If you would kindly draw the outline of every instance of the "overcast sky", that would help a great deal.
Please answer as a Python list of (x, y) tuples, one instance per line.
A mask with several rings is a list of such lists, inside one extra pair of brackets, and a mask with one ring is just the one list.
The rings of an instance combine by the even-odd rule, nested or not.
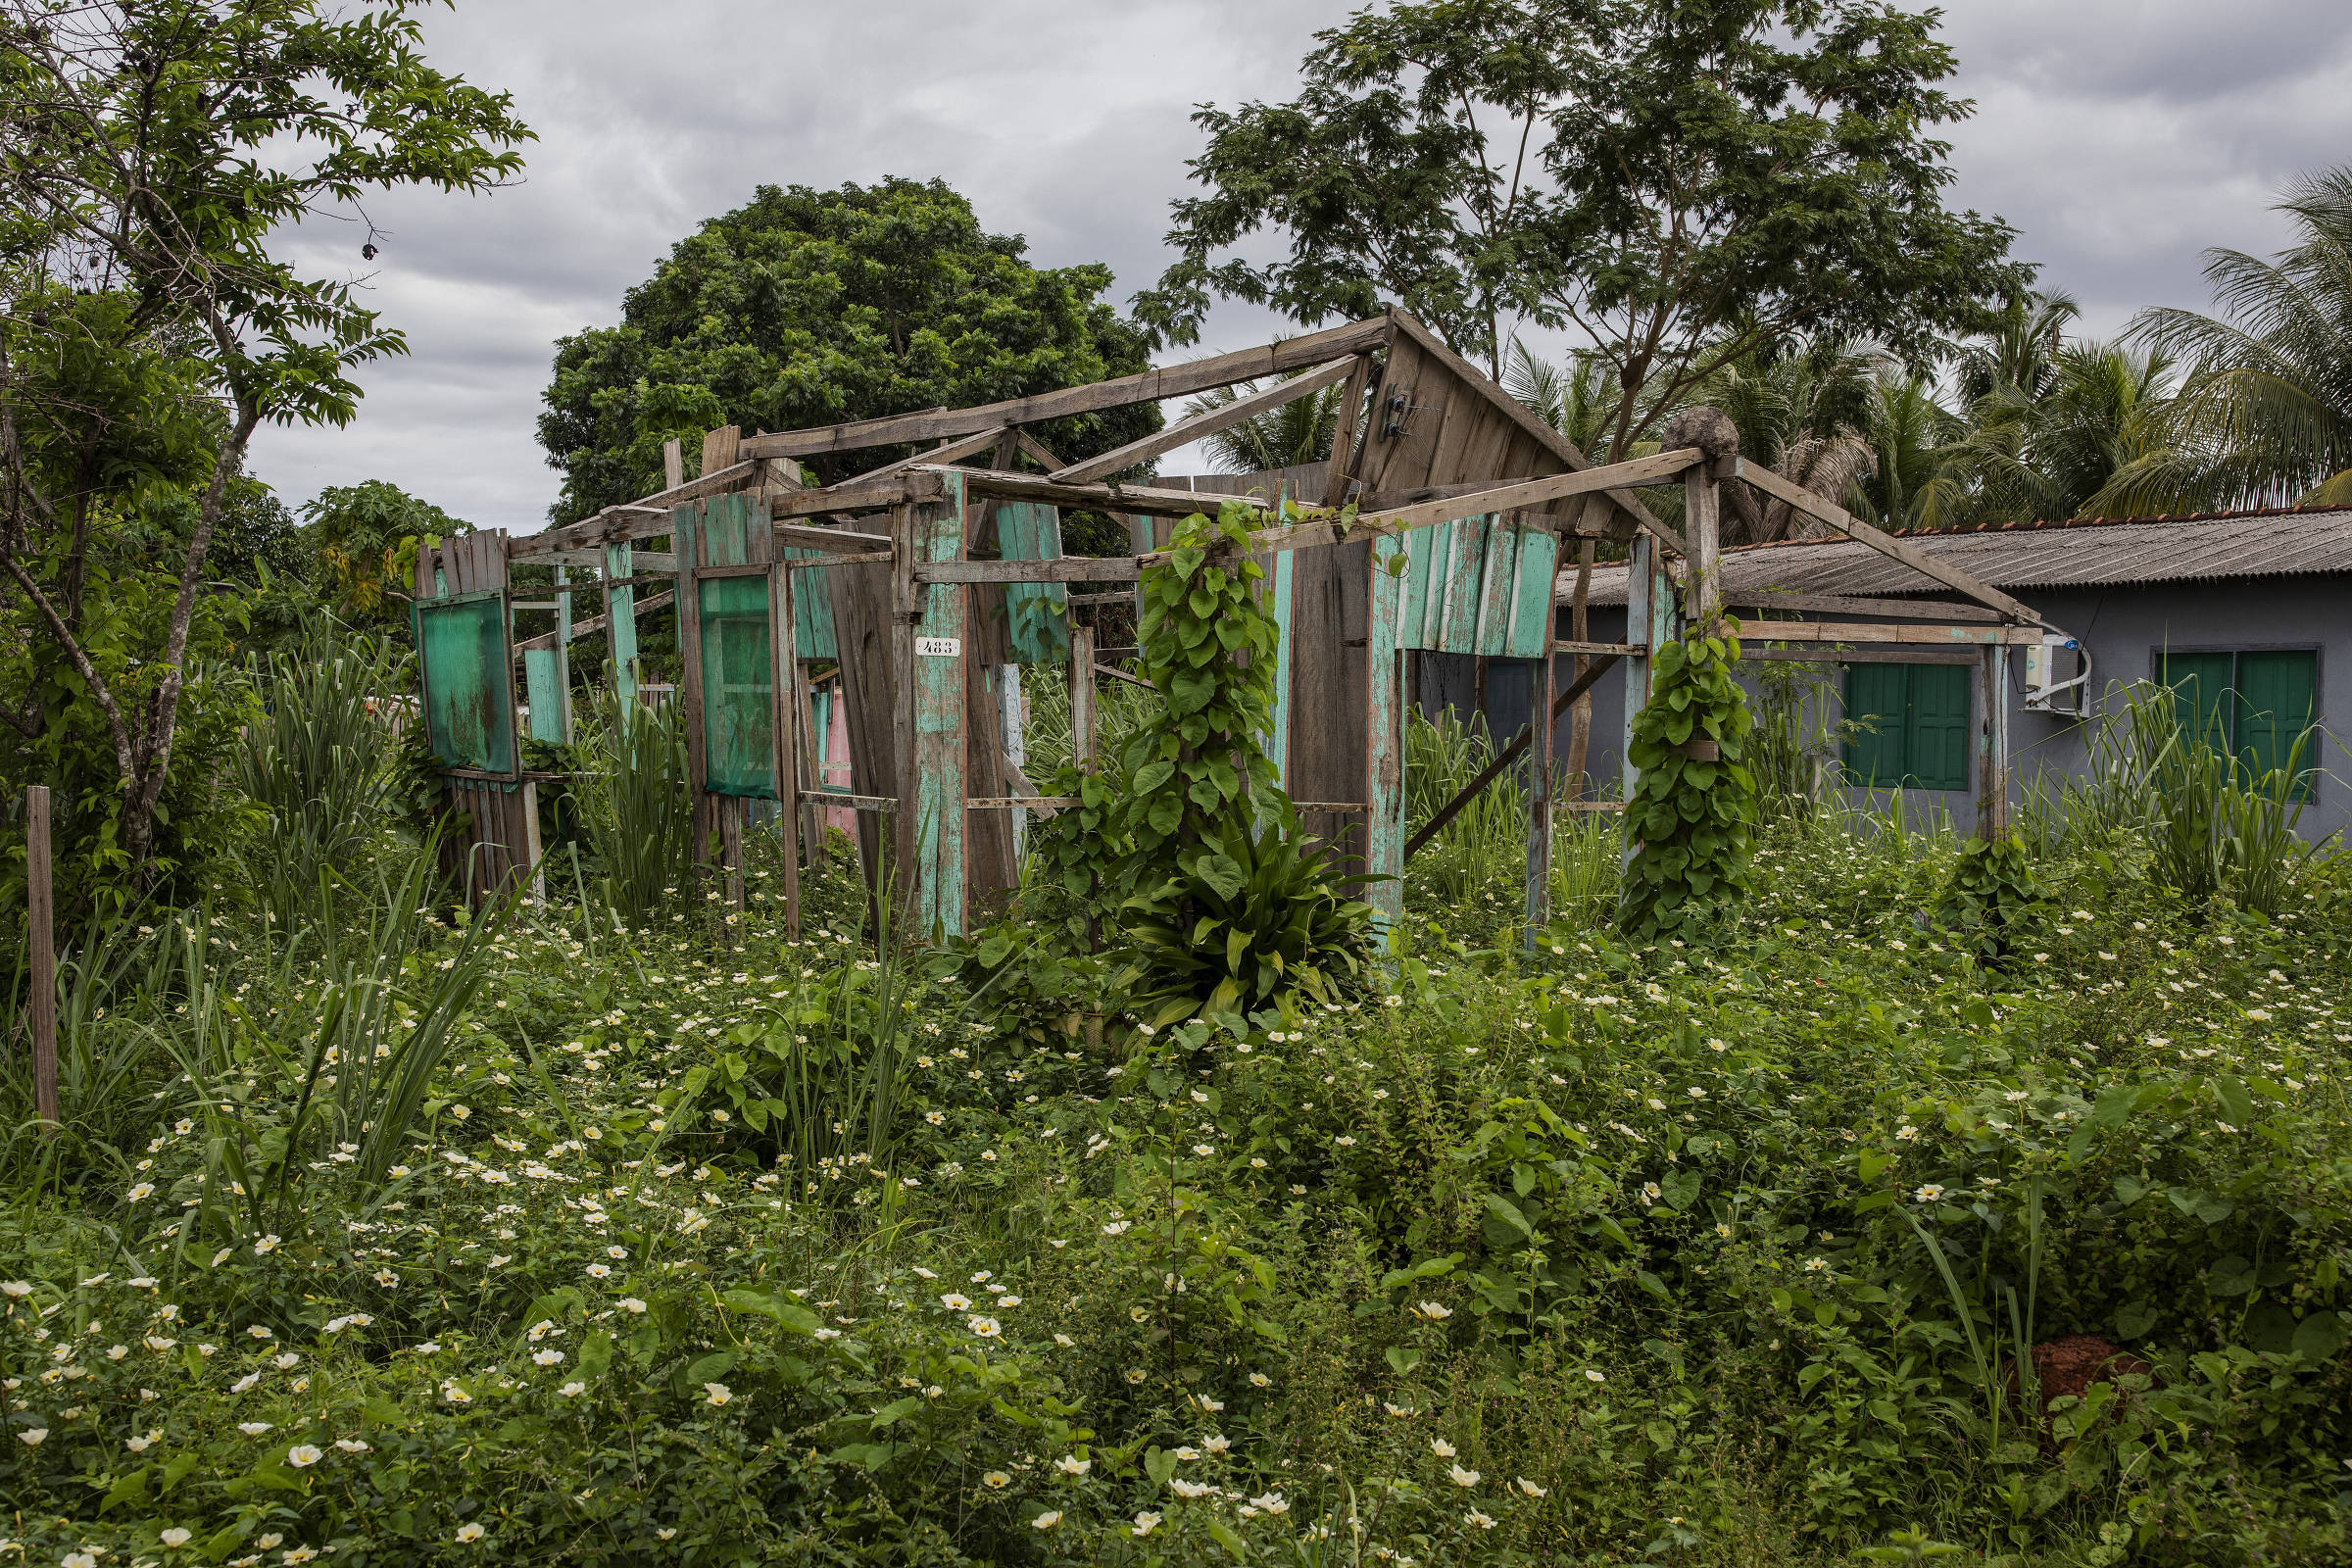
[[(477, 199), (415, 193), (370, 203), (369, 217), (388, 236), (370, 271), (373, 301), (410, 336), (412, 355), (368, 368), (360, 419), (349, 430), (266, 430), (255, 442), (254, 469), (293, 506), (326, 485), (386, 478), (479, 525), (537, 530), (558, 488), (533, 433), (557, 337), (617, 320), (620, 297), (702, 220), (740, 205), (760, 182), (824, 187), (895, 174), (943, 178), (972, 201), (989, 230), (1024, 234), (1039, 266), (1106, 261), (1123, 301), (1160, 271), (1169, 202), (1187, 189), (1184, 163), (1200, 149), (1192, 106), (1288, 96), (1312, 34), (1351, 9), (1331, 0), (784, 0), (750, 5), (700, 0), (460, 0), (457, 11), (426, 14), (432, 62), (512, 94), (537, 135), (523, 183)], [(2336, 0), (1952, 0), (1944, 26), (1977, 117), (1953, 130), (1956, 204), (2002, 216), (2022, 232), (2017, 252), (2084, 304), (2089, 331), (2111, 333), (2143, 304), (2206, 305), (2198, 259), (2207, 246), (2274, 250), (2285, 231), (2268, 205), (2282, 180), (2352, 154), (2352, 18)], [(313, 266), (357, 270), (361, 233), (329, 223), (309, 226), (294, 243)], [(1193, 356), (1279, 335), (1268, 318), (1235, 307), (1217, 313)]]

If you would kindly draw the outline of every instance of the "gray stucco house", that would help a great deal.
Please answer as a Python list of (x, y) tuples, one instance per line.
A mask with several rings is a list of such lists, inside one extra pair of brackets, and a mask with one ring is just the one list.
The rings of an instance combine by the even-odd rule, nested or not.
[[(2075, 653), (2056, 653), (2053, 684), (2088, 677), (2053, 699), (2029, 701), (2023, 651), (2009, 659), (2010, 792), (2015, 804), (2038, 772), (2083, 773), (2100, 716), (2121, 684), (2155, 678), (2181, 685), (2239, 751), (2263, 767), (2280, 761), (2309, 719), (2303, 765), (2317, 769), (2299, 829), (2315, 841), (2352, 825), (2352, 773), (2336, 736), (2352, 729), (2352, 508), (2283, 508), (2176, 517), (2072, 521), (1903, 535), (1910, 543), (2019, 598), (2080, 642), (2090, 666), (2083, 672)], [(1916, 810), (1947, 810), (1961, 831), (1973, 830), (1976, 811), (1965, 765), (1965, 742), (1976, 724), (1977, 682), (1955, 665), (1848, 663), (1828, 682), (1840, 711), (1872, 713), (1877, 730), (1844, 749), (1848, 778), (1901, 779)], [(1756, 628), (1747, 605), (1786, 593), (1957, 603), (1957, 596), (1898, 561), (1835, 536), (1728, 550), (1722, 556), (1727, 601)], [(1474, 710), (1481, 695), (1492, 731), (1506, 738), (1526, 723), (1532, 665), (1491, 661), (1482, 675), (1471, 659), (1423, 654), (1418, 696), (1425, 709)], [(1588, 772), (1598, 792), (1612, 795), (1621, 776), (1625, 683), (1622, 664), (1596, 683)], [(1590, 590), (1590, 640), (1624, 639), (1626, 567), (1595, 567)], [(1567, 636), (1573, 571), (1559, 578), (1559, 635)], [(1566, 757), (1567, 718), (1556, 727), (1554, 757)], [(1565, 685), (1574, 660), (1561, 655), (1558, 679)]]

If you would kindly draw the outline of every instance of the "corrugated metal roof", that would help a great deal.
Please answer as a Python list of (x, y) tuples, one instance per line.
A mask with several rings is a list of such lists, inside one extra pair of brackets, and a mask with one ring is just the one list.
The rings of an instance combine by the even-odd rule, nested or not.
[[(2352, 507), (2284, 508), (2154, 518), (2089, 519), (1946, 532), (1907, 532), (1900, 536), (1921, 550), (2006, 590), (2132, 586), (2168, 582), (2352, 572)], [(1768, 591), (1867, 596), (1942, 595), (1950, 591), (1908, 566), (1855, 541), (1836, 537), (1744, 547), (1723, 553), (1726, 591), (1741, 594)], [(1627, 567), (1595, 566), (1589, 599), (1594, 605), (1625, 604)], [(1574, 590), (1572, 566), (1557, 579), (1558, 598), (1565, 604)]]

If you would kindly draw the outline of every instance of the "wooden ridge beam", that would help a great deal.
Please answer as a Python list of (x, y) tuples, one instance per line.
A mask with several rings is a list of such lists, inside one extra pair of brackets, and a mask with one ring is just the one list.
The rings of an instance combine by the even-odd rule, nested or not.
[(1203, 412), (1121, 447), (1051, 473), (1049, 477), (1056, 483), (1085, 483), (1137, 466), (1201, 437), (1242, 422), (1271, 409), (1281, 407), (1317, 392), (1350, 374), (1363, 358), (1359, 355), (1339, 358), (1217, 408)]
[(937, 410), (744, 438), (740, 451), (747, 458), (805, 457), (912, 442), (945, 440), (1009, 425), (1016, 426), (1188, 395), (1321, 365), (1330, 360), (1386, 346), (1396, 329), (1390, 318), (1383, 316), (1274, 343), (1117, 378), (958, 410)]
[(1765, 467), (1741, 460), (1738, 476), (1802, 513), (1953, 589), (2021, 621), (2047, 624), (2036, 611), (1965, 570), (1938, 561), (1927, 553), (1853, 516), (1850, 513)]

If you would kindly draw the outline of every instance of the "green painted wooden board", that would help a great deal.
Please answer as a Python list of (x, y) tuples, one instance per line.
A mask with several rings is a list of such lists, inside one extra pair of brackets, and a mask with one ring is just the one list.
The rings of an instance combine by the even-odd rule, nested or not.
[(556, 649), (530, 649), (523, 654), (526, 699), (530, 711), (529, 733), (533, 740), (552, 745), (563, 745), (567, 739), (564, 723), (561, 659)]
[(1429, 525), (1404, 535), (1407, 565), (1402, 582), (1401, 635), (1406, 649), (1534, 660), (1544, 653), (1558, 556), (1557, 538), (1541, 530), (1512, 528), (1490, 516), (1475, 516)]
[[(773, 694), (768, 583), (763, 575), (705, 579), (695, 584), (701, 620), (702, 698), (705, 717), (706, 789), (712, 794), (774, 799)], [(713, 566), (743, 564), (751, 561), (751, 514), (743, 495), (713, 497), (703, 505), (704, 564)]]
[(443, 765), (509, 774), (516, 768), (514, 690), (508, 627), (508, 595), (502, 590), (417, 602), (413, 606), (427, 744)]
[[(637, 668), (638, 649), (635, 615), (635, 588), (621, 587), (607, 590), (608, 632), (612, 667), (613, 689), (624, 714), (637, 698)], [(625, 579), (632, 574), (632, 547), (626, 543), (605, 546), (605, 573), (608, 579)]]
[[(839, 659), (838, 642), (831, 608), (830, 594), (825, 581), (831, 568), (808, 568), (796, 573), (792, 592), (795, 625), (795, 650), (799, 659), (834, 661)], [(805, 559), (827, 553), (813, 549), (786, 548), (780, 554), (787, 560)]]
[[(1007, 584), (1004, 592), (1010, 646), (1015, 663), (1066, 663), (1069, 657), (1067, 591), (1063, 584)], [(1033, 503), (999, 503), (994, 513), (1000, 558), (1008, 561), (1043, 561), (1062, 558), (1058, 508)]]

